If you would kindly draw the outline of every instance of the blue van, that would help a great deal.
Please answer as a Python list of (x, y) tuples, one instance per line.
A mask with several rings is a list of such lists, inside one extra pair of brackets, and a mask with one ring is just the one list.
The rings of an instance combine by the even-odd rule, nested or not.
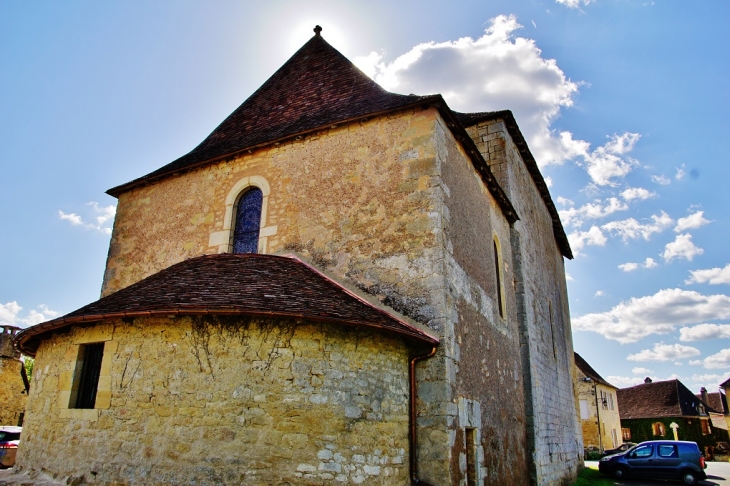
[(678, 480), (688, 485), (694, 485), (707, 477), (704, 471), (706, 464), (698, 446), (695, 442), (662, 440), (643, 442), (624, 452), (604, 457), (599, 461), (599, 471), (604, 474), (609, 475), (617, 479), (627, 478), (672, 479)]

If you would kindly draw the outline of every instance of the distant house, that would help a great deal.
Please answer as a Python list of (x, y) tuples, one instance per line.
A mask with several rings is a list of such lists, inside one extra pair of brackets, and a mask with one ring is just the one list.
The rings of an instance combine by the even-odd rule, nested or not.
[(14, 349), (12, 342), (13, 337), (21, 330), (17, 327), (5, 325), (0, 327), (0, 426), (13, 425), (22, 425), (26, 406), (28, 384), (23, 363), (20, 359), (20, 353)]
[(720, 385), (720, 391), (712, 393), (708, 393), (706, 388), (702, 386), (700, 394), (695, 395), (699, 398), (711, 408), (717, 412), (710, 412), (711, 423), (713, 427), (725, 430), (730, 430), (730, 409), (728, 406), (727, 397), (725, 388), (730, 386), (730, 379), (729, 379)]
[(697, 442), (701, 447), (715, 446), (718, 441), (728, 441), (728, 431), (714, 427), (711, 422), (710, 413), (718, 412), (695, 395), (677, 379), (673, 380), (654, 382), (647, 377), (644, 384), (618, 390), (618, 399), (621, 406), (620, 412), (622, 429), (626, 440), (630, 439), (634, 442), (664, 438), (673, 439), (674, 435), (671, 425), (676, 422), (678, 439)]
[(574, 353), (576, 372), (575, 386), (578, 397), (583, 440), (585, 449), (595, 448), (601, 451), (618, 447), (623, 443), (621, 432), (621, 425), (617, 395), (618, 388), (605, 381), (578, 353)]

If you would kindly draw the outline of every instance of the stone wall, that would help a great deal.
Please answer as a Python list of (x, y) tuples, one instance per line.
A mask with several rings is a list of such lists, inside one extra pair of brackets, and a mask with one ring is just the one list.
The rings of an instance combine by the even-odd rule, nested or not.
[(468, 130), (501, 185), (512, 202), (520, 218), (513, 226), (510, 240), (514, 271), (514, 282), (521, 343), (522, 369), (525, 390), (528, 449), (534, 451), (530, 459), (533, 479), (536, 484), (570, 484), (582, 463), (583, 450), (573, 385), (574, 362), (564, 261), (554, 235), (551, 216), (504, 123), (500, 120), (481, 122)]
[(26, 406), (27, 397), (26, 392), (26, 384), (22, 377), (24, 363), (20, 360), (20, 353), (13, 348), (12, 339), (20, 329), (14, 326), (0, 326), (0, 426), (10, 425), (14, 426), (21, 425)]
[[(237, 484), (258, 485), (291, 484), (408, 484), (408, 350), (400, 339), (358, 329), (293, 321), (263, 321), (240, 318), (186, 318), (114, 320), (84, 328), (77, 327), (43, 341), (37, 353), (35, 374), (17, 466), (21, 471), (48, 471), (85, 484)], [(68, 395), (80, 343), (105, 342), (100, 389), (109, 388), (109, 400), (97, 398), (96, 409), (69, 409)]]
[[(455, 473), (451, 484), (474, 484), (467, 482), (467, 429), (473, 429), (477, 443), (476, 484), (529, 484), (526, 456), (525, 411), (514, 288), (509, 284), (514, 280), (509, 245), (510, 233), (509, 224), (461, 148), (447, 129), (439, 124), (440, 146), (444, 148), (442, 167), (444, 192), (444, 218), (445, 257), (449, 286), (447, 323), (442, 342), (454, 375), (452, 393), (456, 402), (452, 410), (452, 457)], [(495, 242), (502, 247), (500, 269), (495, 260), (494, 248)], [(497, 291), (504, 295), (504, 316), (500, 316)], [(497, 285), (496, 271), (500, 271), (501, 289)]]

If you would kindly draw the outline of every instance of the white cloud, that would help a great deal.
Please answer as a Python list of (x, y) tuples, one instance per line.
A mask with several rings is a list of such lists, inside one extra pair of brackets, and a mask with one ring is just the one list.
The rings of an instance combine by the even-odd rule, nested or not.
[(695, 256), (703, 254), (704, 250), (693, 244), (691, 240), (692, 236), (688, 234), (683, 234), (677, 235), (674, 241), (669, 243), (665, 246), (665, 250), (662, 254), (662, 256), (666, 262), (668, 262), (674, 259), (685, 259), (691, 261)]
[(9, 325), (19, 327), (28, 327), (54, 318), (60, 315), (60, 313), (49, 309), (46, 305), (42, 304), (35, 309), (30, 310), (24, 317), (20, 315), (23, 308), (15, 301), (4, 304), (0, 304), (0, 324), (5, 325)]
[(570, 274), (566, 273), (565, 275), (566, 281), (574, 281), (574, 279)]
[(102, 207), (96, 202), (93, 201), (86, 204), (92, 208), (92, 213), (91, 218), (96, 222), (85, 222), (81, 216), (75, 213), (66, 213), (60, 210), (58, 212), (60, 219), (68, 221), (75, 226), (83, 226), (87, 228), (96, 230), (106, 234), (111, 234), (111, 228), (104, 225), (114, 219), (116, 211), (116, 206), (112, 205)]
[(632, 369), (632, 373), (640, 375), (648, 375), (649, 373), (653, 373), (653, 370), (648, 369), (643, 367), (635, 367)]
[(684, 163), (681, 167), (677, 167), (676, 170), (675, 179), (678, 180), (682, 180), (686, 175), (685, 166)]
[(694, 374), (691, 378), (691, 383), (695, 385), (695, 388), (700, 388), (698, 387), (705, 386), (710, 393), (718, 389), (720, 383), (721, 383), (728, 379), (728, 374)]
[[(465, 37), (453, 41), (421, 43), (391, 62), (384, 61), (384, 54), (374, 52), (354, 59), (354, 63), (364, 72), (386, 89), (403, 93), (441, 93), (452, 109), (465, 112), (492, 111), (509, 108), (514, 114), (535, 158), (541, 166), (576, 159), (588, 172), (596, 185), (615, 185), (615, 179), (625, 176), (637, 163), (626, 156), (641, 136), (635, 133), (614, 134), (607, 143), (592, 150), (589, 142), (573, 138), (573, 134), (567, 131), (558, 132), (550, 127), (563, 109), (573, 106), (573, 98), (578, 92), (580, 84), (567, 78), (554, 59), (545, 59), (533, 39), (515, 36), (516, 31), (522, 28), (515, 16), (500, 15), (492, 19), (483, 36), (476, 39)], [(569, 2), (587, 3), (592, 0), (563, 0)]]
[(640, 237), (645, 240), (649, 240), (652, 234), (662, 232), (671, 226), (675, 222), (662, 210), (660, 214), (651, 216), (652, 222), (640, 223), (634, 218), (623, 220), (614, 221), (604, 224), (601, 228), (621, 237), (625, 241), (632, 239), (636, 239)]
[(627, 356), (626, 360), (633, 361), (672, 361), (680, 359), (684, 359), (700, 355), (699, 349), (692, 347), (679, 344), (668, 344), (658, 343), (654, 345), (653, 350), (645, 349), (638, 353)]
[(586, 6), (595, 1), (596, 0), (555, 0), (557, 4), (561, 4), (569, 8), (576, 8), (576, 9), (580, 7), (581, 3)]
[(722, 284), (730, 284), (730, 263), (721, 269), (717, 267), (709, 269), (690, 271), (691, 277), (685, 281), (686, 284), (699, 283), (708, 283), (713, 285)]
[(606, 378), (609, 383), (620, 388), (625, 388), (635, 386), (643, 383), (643, 378), (635, 377), (630, 377), (615, 375), (611, 375)]
[(652, 182), (653, 182), (660, 185), (667, 185), (671, 184), (671, 180), (666, 177), (663, 175), (652, 175), (651, 178)]
[(607, 239), (597, 226), (593, 226), (587, 231), (583, 232), (577, 231), (568, 235), (569, 242), (575, 256), (578, 256), (581, 249), (588, 245), (601, 246), (605, 245)]
[(730, 318), (730, 297), (722, 294), (714, 295), (707, 295), (675, 288), (676, 289), (664, 289), (651, 296), (635, 297), (626, 302), (622, 302), (606, 312), (588, 314), (572, 319), (573, 329), (581, 331), (591, 331), (621, 343), (632, 343), (650, 335), (671, 333), (677, 327), (714, 320)]
[(629, 272), (633, 271), (637, 269), (639, 265), (636, 263), (632, 263), (631, 262), (627, 263), (618, 265), (618, 268), (625, 272)]
[(562, 222), (567, 226), (571, 226), (578, 227), (582, 226), (583, 222), (588, 219), (600, 219), (619, 211), (627, 210), (629, 206), (614, 197), (612, 197), (604, 201), (598, 200), (586, 204), (578, 208), (572, 207), (558, 212)]
[(638, 200), (644, 200), (656, 197), (656, 193), (655, 193), (643, 188), (628, 188), (620, 193), (625, 200), (630, 201), (637, 199)]
[(553, 186), (553, 180), (552, 178), (548, 176), (549, 177), (545, 177), (544, 180), (547, 187), (550, 188)]
[(628, 263), (618, 265), (618, 268), (625, 272), (630, 272), (635, 270), (640, 267), (649, 269), (657, 266), (657, 264), (652, 258), (648, 258), (641, 264), (630, 262), (626, 262)]
[(558, 204), (563, 205), (561, 206), (566, 206), (571, 207), (569, 206), (574, 206), (574, 202), (571, 200), (561, 196), (558, 196), (557, 200)]
[(589, 153), (587, 144), (575, 146), (575, 154), (583, 157), (586, 169), (594, 184), (598, 186), (616, 186), (614, 179), (626, 176), (637, 163), (632, 159), (623, 157), (634, 148), (640, 137), (638, 133), (626, 132), (620, 135), (614, 134), (607, 143), (593, 151)]
[(718, 353), (707, 357), (703, 360), (695, 361), (689, 364), (701, 364), (707, 369), (723, 369), (730, 368), (730, 348), (720, 350)]
[(595, 297), (600, 297), (605, 295), (604, 291), (600, 290), (599, 290), (595, 292)]
[(711, 222), (703, 217), (703, 211), (698, 211), (684, 218), (678, 219), (676, 227), (674, 229), (675, 232), (681, 232), (685, 231), (689, 229), (695, 229), (710, 223)]
[(680, 341), (697, 341), (715, 339), (730, 338), (730, 324), (706, 324), (699, 324), (692, 327), (684, 327), (680, 328)]

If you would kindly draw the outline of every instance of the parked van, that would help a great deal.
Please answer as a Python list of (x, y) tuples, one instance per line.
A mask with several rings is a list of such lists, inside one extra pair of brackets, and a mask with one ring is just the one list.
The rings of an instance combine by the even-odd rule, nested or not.
[(681, 441), (648, 441), (639, 444), (625, 452), (604, 457), (599, 461), (599, 472), (619, 479), (628, 478), (677, 479), (688, 485), (694, 485), (707, 477), (704, 471), (706, 464), (698, 446), (695, 442)]

